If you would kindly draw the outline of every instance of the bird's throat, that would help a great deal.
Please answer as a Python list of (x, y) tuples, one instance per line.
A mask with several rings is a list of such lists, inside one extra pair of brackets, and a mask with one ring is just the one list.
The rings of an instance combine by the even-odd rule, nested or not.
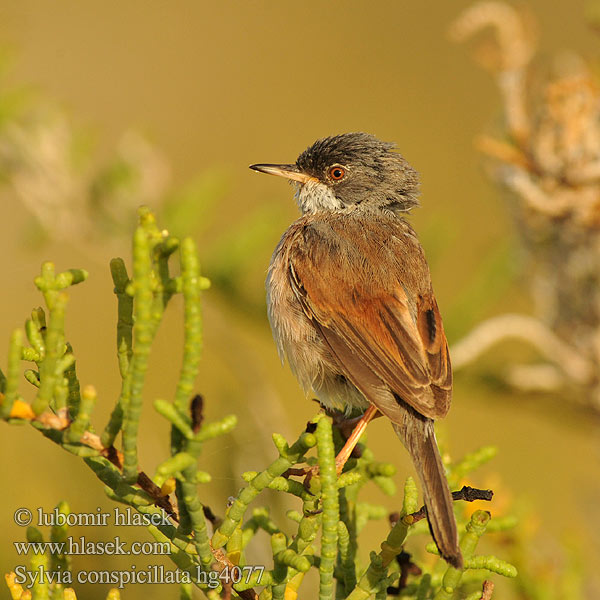
[(313, 214), (320, 211), (333, 211), (345, 208), (343, 202), (336, 197), (333, 191), (330, 187), (323, 183), (315, 181), (309, 181), (304, 184), (296, 184), (296, 192), (295, 197), (299, 207), (303, 214)]

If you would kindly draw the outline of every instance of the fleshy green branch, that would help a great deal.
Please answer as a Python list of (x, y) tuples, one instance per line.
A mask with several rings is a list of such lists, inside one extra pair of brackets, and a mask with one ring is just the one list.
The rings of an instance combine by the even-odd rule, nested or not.
[(205, 442), (216, 437), (226, 434), (232, 431), (237, 424), (237, 417), (234, 415), (228, 415), (218, 421), (204, 424), (194, 436), (194, 441), (199, 442)]
[[(94, 457), (85, 458), (84, 461), (87, 465), (104, 484), (114, 492), (115, 496), (120, 501), (138, 508), (142, 505), (148, 505), (152, 504), (152, 498), (143, 491), (130, 485), (124, 478), (120, 470), (106, 458), (98, 456)], [(161, 510), (156, 508), (157, 511)]]
[(422, 577), (416, 592), (416, 596), (415, 600), (426, 600), (426, 599), (431, 588), (431, 576), (429, 573), (425, 573)]
[(62, 290), (87, 280), (88, 273), (81, 269), (72, 269), (55, 275), (54, 263), (47, 262), (42, 265), (42, 274), (35, 279), (35, 284), (42, 293), (49, 311), (49, 318), (47, 328), (43, 309), (39, 308), (32, 312), (32, 318), (26, 322), (26, 332), (32, 348), (24, 349), (23, 358), (36, 361), (40, 370), (36, 379), (30, 372), (28, 380), (38, 387), (38, 393), (32, 405), (33, 412), (38, 416), (49, 408), (55, 411), (60, 411), (68, 406), (72, 416), (78, 410), (79, 400), (79, 386), (75, 372), (75, 360), (70, 346), (65, 344), (64, 333), (64, 320), (67, 295)]
[[(32, 600), (49, 600), (49, 584), (47, 578), (36, 578), (31, 589), (31, 596)], [(30, 561), (30, 567), (32, 572), (40, 570), (45, 571), (49, 571), (49, 557), (45, 552), (38, 554), (32, 554)], [(27, 541), (33, 543), (43, 543), (43, 537), (40, 531), (31, 525), (26, 532)]]
[[(64, 321), (67, 296), (64, 292), (52, 296), (48, 325), (45, 337), (45, 358), (40, 367), (40, 385), (38, 393), (32, 404), (33, 411), (37, 416), (49, 407), (53, 400), (57, 385), (61, 385), (62, 373), (59, 368), (59, 360), (64, 354)], [(48, 283), (46, 278), (43, 283)]]
[(248, 487), (243, 488), (238, 496), (229, 507), (222, 523), (213, 536), (212, 544), (216, 548), (223, 547), (243, 517), (250, 502), (276, 478), (281, 475), (298, 462), (308, 449), (316, 445), (316, 438), (311, 433), (304, 433), (290, 448), (280, 448), (280, 457), (251, 481)]
[[(486, 511), (478, 510), (472, 516), (470, 521), (467, 525), (465, 534), (462, 537), (460, 544), (462, 555), (465, 562), (468, 562), (472, 557), (479, 540), (485, 531), (490, 518), (490, 513)], [(451, 600), (462, 578), (463, 570), (449, 566), (444, 574), (441, 587), (434, 597), (434, 600)]]
[(177, 476), (187, 468), (196, 464), (196, 458), (187, 452), (181, 452), (170, 457), (158, 466), (153, 480), (159, 487), (163, 485), (168, 478)]
[(110, 263), (110, 269), (112, 278), (114, 285), (114, 292), (117, 298), (117, 352), (119, 371), (122, 379), (125, 379), (128, 373), (133, 351), (133, 297), (127, 293), (127, 287), (131, 283), (127, 271), (124, 261), (120, 258), (113, 258)]
[[(199, 454), (202, 440), (193, 441), (192, 418), (186, 412), (189, 400), (192, 395), (202, 349), (202, 326), (200, 301), (201, 281), (199, 262), (195, 242), (190, 238), (185, 238), (180, 248), (181, 275), (179, 279), (184, 299), (184, 348), (181, 371), (177, 384), (172, 410), (163, 406), (163, 414), (170, 416), (172, 424), (171, 433), (171, 451), (174, 455), (184, 449), (192, 450), (194, 458)], [(202, 507), (196, 488), (196, 468), (191, 464), (182, 470), (182, 477), (178, 479), (175, 492), (180, 508), (180, 528), (182, 532), (191, 529), (194, 533), (195, 544), (205, 570), (209, 569), (211, 562), (210, 544)], [(171, 247), (164, 252), (168, 256)], [(163, 279), (169, 274), (163, 271)]]
[(23, 342), (23, 334), (21, 330), (15, 330), (11, 336), (10, 341), (8, 355), (8, 364), (6, 380), (4, 386), (5, 394), (0, 406), (0, 414), (3, 419), (9, 418), (13, 404), (18, 398), (18, 388), (20, 372), (20, 365)]
[(152, 262), (151, 258), (152, 242), (147, 227), (142, 224), (135, 230), (133, 246), (133, 268), (134, 318), (133, 335), (134, 341), (133, 352), (128, 377), (130, 381), (129, 398), (122, 398), (122, 407), (124, 415), (123, 432), (123, 472), (128, 481), (135, 482), (137, 478), (138, 467), (137, 450), (137, 437), (142, 408), (142, 392), (151, 344), (153, 338), (152, 307), (153, 296), (152, 285)]
[(355, 491), (351, 488), (344, 488), (339, 492), (340, 512), (340, 518), (345, 527), (348, 532), (349, 539), (346, 554), (341, 565), (343, 576), (344, 592), (344, 596), (348, 595), (356, 585), (357, 580), (356, 563), (356, 557), (358, 548), (357, 543), (358, 530), (357, 527), (357, 509), (355, 500), (349, 498), (350, 492)]
[(322, 522), (321, 559), (319, 570), (320, 581), (319, 588), (319, 600), (328, 600), (333, 598), (333, 574), (337, 553), (337, 538), (338, 532), (337, 527), (339, 520), (339, 506), (336, 479), (335, 451), (333, 442), (331, 420), (327, 417), (323, 416), (318, 420), (316, 432), (319, 472), (321, 482)]
[(25, 328), (27, 337), (34, 350), (37, 352), (37, 357), (38, 361), (44, 360), (45, 352), (45, 345), (44, 336), (46, 328), (46, 322), (44, 308), (39, 307), (32, 310), (31, 319), (27, 319)]
[[(281, 476), (275, 478), (269, 483), (268, 488), (272, 490), (288, 493), (296, 496), (302, 499), (305, 499), (311, 496), (311, 495), (301, 483), (297, 481)], [(242, 478), (247, 482), (251, 482), (259, 473), (253, 471), (251, 472), (246, 472), (242, 474)]]
[(39, 376), (39, 372), (31, 369), (28, 369), (23, 372), (24, 377), (29, 383), (35, 387), (39, 388), (40, 384)]
[[(172, 546), (169, 554), (170, 558), (180, 570), (189, 574), (190, 578), (197, 586), (206, 591), (210, 589), (203, 581), (198, 579), (197, 563), (191, 557), (187, 549), (187, 545), (178, 544), (176, 538), (172, 538), (165, 534), (162, 529), (151, 524), (148, 529), (155, 540), (161, 543), (168, 543)], [(218, 589), (214, 589), (217, 595), (212, 597), (219, 598)]]
[(114, 292), (117, 297), (117, 353), (119, 370), (122, 380), (120, 396), (113, 410), (109, 421), (102, 434), (101, 440), (105, 447), (111, 447), (121, 429), (123, 420), (123, 406), (129, 403), (131, 380), (128, 374), (133, 353), (133, 298), (127, 291), (130, 282), (124, 262), (121, 258), (115, 258), (110, 261), (110, 268), (114, 286)]
[(518, 573), (515, 566), (494, 556), (488, 556), (480, 555), (478, 556), (474, 556), (465, 562), (465, 569), (485, 569), (507, 577), (516, 577)]
[(189, 422), (182, 413), (180, 413), (176, 407), (171, 403), (161, 399), (154, 400), (154, 406), (155, 410), (169, 421), (173, 426), (177, 428), (182, 435), (187, 439), (193, 439), (194, 435)]
[[(56, 543), (55, 547), (62, 543), (66, 543), (68, 540), (68, 527), (66, 523), (53, 525), (50, 534), (50, 541)], [(70, 558), (68, 554), (56, 554), (52, 553), (50, 556), (50, 567), (52, 571), (56, 571), (58, 569), (68, 570), (70, 567)], [(56, 513), (67, 516), (71, 513), (68, 505), (65, 501), (61, 501), (56, 507)]]
[(339, 559), (341, 570), (341, 577), (338, 577), (338, 585), (343, 585), (344, 592), (342, 597), (345, 597), (356, 584), (356, 576), (354, 558), (350, 552), (350, 535), (347, 527), (343, 521), (339, 521), (337, 525), (338, 529), (338, 537)]
[(72, 269), (55, 275), (55, 265), (51, 262), (44, 262), (42, 266), (41, 275), (35, 278), (34, 282), (36, 286), (42, 293), (49, 311), (52, 312), (55, 308), (55, 304), (62, 290), (87, 280), (88, 275), (87, 271), (80, 269)]
[(268, 508), (264, 507), (260, 507), (252, 510), (252, 517), (245, 522), (242, 531), (242, 550), (256, 533), (260, 528), (270, 535), (280, 531), (279, 527), (276, 524), (270, 517)]
[(182, 290), (184, 301), (184, 350), (181, 370), (175, 394), (174, 405), (181, 413), (186, 410), (189, 399), (193, 395), (195, 379), (197, 375), (202, 348), (202, 325), (200, 300), (201, 290), (206, 288), (203, 285), (206, 280), (200, 276), (200, 270), (197, 251), (195, 243), (191, 238), (184, 238), (180, 248)]
[(71, 443), (79, 442), (87, 428), (89, 427), (90, 417), (94, 407), (97, 397), (96, 389), (92, 386), (86, 386), (83, 391), (79, 408), (79, 410), (69, 428), (66, 432), (66, 440)]
[(192, 439), (181, 438), (180, 446), (184, 448), (187, 453), (194, 458), (194, 462), (189, 464), (182, 469), (181, 476), (177, 480), (176, 493), (180, 510), (180, 517), (179, 530), (182, 534), (193, 532), (195, 543), (202, 561), (203, 568), (207, 571), (210, 566), (209, 554), (210, 550), (210, 544), (202, 505), (197, 490), (198, 479), (201, 474), (197, 469), (195, 462), (201, 451), (204, 442), (208, 440), (231, 431), (237, 423), (237, 418), (231, 415), (218, 422), (204, 425), (193, 435)]
[(310, 548), (312, 543), (316, 538), (321, 521), (322, 515), (321, 513), (317, 514), (310, 508), (315, 504), (315, 500), (304, 502), (305, 514), (299, 524), (297, 535), (289, 546), (300, 554), (306, 551)]
[(389, 533), (387, 538), (381, 545), (381, 550), (379, 554), (372, 552), (369, 566), (352, 592), (348, 597), (348, 600), (366, 600), (380, 589), (387, 574), (387, 569), (390, 564), (402, 551), (412, 520), (407, 516), (416, 509), (418, 501), (417, 490), (413, 477), (407, 477), (404, 489), (404, 497), (402, 514)]
[(404, 492), (402, 514), (404, 515), (408, 515), (416, 511), (418, 504), (418, 492), (416, 484), (413, 478), (409, 476), (406, 480), (404, 488)]
[(180, 593), (179, 600), (193, 600), (193, 587), (191, 584), (183, 583), (180, 586)]
[(282, 533), (278, 532), (271, 535), (271, 546), (274, 562), (274, 567), (272, 571), (273, 584), (272, 589), (272, 600), (284, 600), (285, 592), (285, 583), (288, 573), (288, 566), (280, 558), (287, 548), (287, 541), (286, 536)]
[(56, 406), (57, 410), (67, 407), (71, 416), (78, 414), (81, 400), (81, 395), (80, 384), (76, 372), (76, 363), (71, 344), (67, 342), (66, 345), (66, 353), (63, 359), (65, 361), (62, 366), (64, 372), (64, 376), (67, 380), (68, 392), (66, 406), (61, 406), (57, 399)]
[(195, 479), (196, 471), (193, 465), (184, 469), (181, 482), (182, 497), (191, 526), (194, 546), (199, 557), (204, 571), (210, 571), (211, 564), (213, 563), (213, 558), (202, 504), (199, 498)]

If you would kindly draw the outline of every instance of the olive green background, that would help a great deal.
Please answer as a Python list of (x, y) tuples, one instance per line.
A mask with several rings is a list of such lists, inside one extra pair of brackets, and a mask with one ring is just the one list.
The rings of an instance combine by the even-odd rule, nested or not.
[[(260, 242), (244, 258), (242, 302), (217, 286), (205, 295), (205, 351), (197, 388), (205, 395), (209, 419), (236, 412), (241, 420), (234, 434), (207, 447), (200, 466), (214, 473), (214, 482), (200, 493), (215, 512), (222, 514), (227, 498), (239, 489), (243, 470), (264, 468), (275, 456), (269, 433), (279, 431), (293, 439), (316, 410), (278, 360), (262, 304), (264, 276), (272, 250), (286, 225), (298, 216), (290, 188), (284, 182), (248, 171), (253, 162), (290, 162), (316, 138), (347, 131), (367, 131), (395, 143), (422, 176), (422, 205), (411, 217), (429, 257), (439, 303), (452, 342), (483, 318), (506, 311), (530, 311), (524, 284), (525, 270), (503, 195), (488, 181), (473, 143), (474, 136), (500, 118), (500, 99), (491, 76), (473, 63), (466, 48), (448, 41), (447, 26), (470, 2), (366, 1), (327, 2), (75, 1), (0, 1), (0, 44), (12, 54), (12, 68), (3, 86), (27, 86), (66, 109), (76, 128), (93, 141), (98, 164), (109, 157), (123, 132), (132, 128), (144, 133), (170, 162), (174, 186), (182, 185), (200, 172), (217, 171), (228, 181), (209, 227), (195, 233), (201, 256), (216, 265), (215, 252), (226, 253), (240, 226), (260, 227)], [(532, 357), (520, 344), (506, 344), (457, 376), (452, 410), (439, 428), (440, 437), (455, 458), (484, 444), (498, 445), (500, 455), (471, 482), (495, 487), (500, 498), (498, 510), (511, 499), (529, 509), (528, 527), (538, 528), (533, 552), (551, 565), (564, 559), (565, 546), (580, 549), (590, 570), (600, 555), (597, 533), (600, 529), (598, 423), (561, 396), (523, 395), (487, 385), (481, 373), (501, 373), (503, 364)], [(77, 354), (80, 380), (96, 386), (100, 397), (94, 424), (101, 429), (120, 387), (114, 345), (115, 305), (108, 268), (109, 250), (65, 241), (33, 244), (26, 235), (32, 218), (8, 188), (0, 190), (0, 364), (5, 365), (8, 336), (41, 301), (31, 282), (43, 260), (54, 259), (58, 268), (83, 267), (92, 272), (88, 282), (72, 290), (66, 330)], [(91, 472), (76, 458), (61, 452), (31, 428), (1, 427), (0, 572), (22, 563), (11, 544), (26, 532), (12, 523), (14, 510), (21, 506), (51, 508), (62, 498), (77, 512), (114, 509)], [(181, 354), (181, 303), (175, 300), (158, 335), (145, 394), (149, 409), (142, 419), (140, 462), (149, 473), (168, 453), (168, 427), (150, 408), (151, 400), (172, 394)], [(540, 25), (540, 63), (567, 48), (589, 57), (598, 56), (598, 36), (586, 25), (581, 1), (528, 2)], [(378, 458), (397, 464), (399, 484), (411, 470), (406, 454), (388, 424), (381, 420), (370, 425), (369, 439)], [(142, 528), (78, 528), (75, 534), (106, 541), (117, 535), (132, 541), (150, 539)], [(125, 569), (133, 562), (130, 557), (76, 558), (75, 569)], [(127, 600), (158, 591), (173, 599), (177, 590), (134, 586), (123, 593)], [(363, 550), (374, 549), (386, 530), (385, 523), (375, 523)], [(82, 597), (103, 598), (107, 586), (76, 587)], [(399, 502), (374, 491), (369, 498), (395, 509)], [(129, 245), (118, 242), (121, 254), (129, 260)], [(138, 557), (139, 568), (156, 560), (152, 557)], [(488, 274), (498, 261), (498, 282)], [(254, 561), (267, 560), (257, 547)]]

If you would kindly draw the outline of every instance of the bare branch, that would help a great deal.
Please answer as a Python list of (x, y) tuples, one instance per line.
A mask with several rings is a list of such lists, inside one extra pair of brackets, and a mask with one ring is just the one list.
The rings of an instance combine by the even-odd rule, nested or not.
[(571, 380), (584, 384), (590, 381), (594, 375), (594, 369), (592, 364), (578, 353), (575, 349), (564, 342), (539, 320), (531, 316), (515, 314), (505, 314), (483, 322), (452, 347), (451, 354), (454, 368), (459, 369), (472, 362), (495, 344), (510, 338), (520, 339), (532, 345), (547, 359), (558, 366)]
[[(462, 501), (472, 502), (476, 500), (480, 500), (491, 501), (493, 494), (493, 490), (486, 490), (475, 488), (468, 486), (464, 486), (460, 490), (452, 492), (452, 500), (457, 501), (464, 500)], [(427, 511), (425, 506), (422, 506), (419, 510), (406, 516), (412, 519), (412, 524), (427, 517)], [(391, 516), (389, 520), (393, 520)]]

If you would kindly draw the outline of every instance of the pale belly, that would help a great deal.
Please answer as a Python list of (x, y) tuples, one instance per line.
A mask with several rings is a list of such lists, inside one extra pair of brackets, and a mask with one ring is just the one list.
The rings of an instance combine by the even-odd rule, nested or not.
[(342, 411), (348, 414), (355, 411), (364, 411), (370, 404), (358, 389), (342, 375), (329, 349), (303, 310), (288, 281), (287, 266), (284, 253), (276, 253), (270, 266), (266, 284), (268, 315), (273, 335), (282, 361), (287, 360), (292, 371), (307, 394), (313, 392), (321, 404), (327, 408)]

